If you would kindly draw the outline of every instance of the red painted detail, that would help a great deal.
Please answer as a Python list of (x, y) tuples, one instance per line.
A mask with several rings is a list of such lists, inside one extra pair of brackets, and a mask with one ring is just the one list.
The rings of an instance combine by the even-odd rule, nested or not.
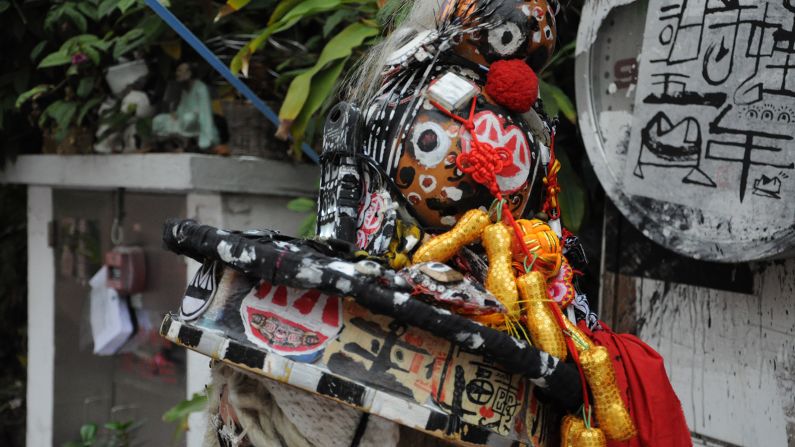
[(266, 297), (270, 291), (272, 287), (272, 284), (267, 282), (261, 282), (256, 293), (255, 294), (256, 297), (261, 299)]
[(423, 339), (419, 336), (414, 334), (407, 333), (405, 336), (405, 341), (409, 344), (416, 347), (422, 347), (423, 343)]
[(339, 297), (333, 296), (329, 296), (324, 307), (322, 315), (322, 321), (326, 324), (335, 327), (339, 326)]
[(410, 371), (413, 375), (414, 374), (418, 373), (421, 367), (423, 362), (424, 356), (420, 354), (414, 354), (410, 367)]
[(294, 307), (303, 315), (309, 314), (315, 306), (320, 295), (320, 292), (316, 290), (308, 290), (299, 298), (293, 303), (293, 307)]
[(282, 286), (278, 286), (275, 291), (273, 297), (273, 304), (281, 306), (287, 306), (287, 291), (286, 287)]

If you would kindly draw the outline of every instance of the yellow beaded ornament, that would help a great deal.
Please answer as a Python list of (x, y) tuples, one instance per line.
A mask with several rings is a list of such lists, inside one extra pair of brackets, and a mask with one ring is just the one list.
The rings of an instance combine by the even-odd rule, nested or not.
[(488, 274), (485, 283), (486, 289), (498, 298), (512, 316), (518, 316), (519, 312), (517, 287), (511, 263), (512, 257), (513, 233), (507, 226), (501, 223), (488, 225), (483, 231), (482, 240), (489, 262)]
[(597, 428), (586, 428), (579, 433), (573, 444), (573, 447), (607, 447), (607, 441), (605, 435), (601, 429)]
[(574, 447), (574, 442), (582, 431), (586, 429), (583, 419), (572, 415), (567, 415), (562, 419), (561, 426), (561, 447)]
[(478, 240), (485, 227), (491, 223), (487, 212), (477, 209), (466, 212), (452, 229), (447, 232), (434, 237), (420, 247), (414, 255), (412, 259), (412, 263), (417, 263), (434, 261), (444, 263), (454, 256), (461, 248)]
[(623, 441), (630, 439), (636, 435), (636, 429), (629, 413), (622, 400), (616, 381), (615, 375), (607, 349), (602, 346), (596, 346), (582, 352), (580, 356), (580, 361), (588, 383), (593, 393), (595, 414), (600, 427), (608, 438), (612, 440)]
[(567, 354), (567, 348), (564, 336), (556, 321), (555, 317), (547, 302), (545, 277), (535, 270), (524, 274), (516, 282), (520, 295), (523, 301), (527, 323), (533, 345), (559, 359), (564, 360)]

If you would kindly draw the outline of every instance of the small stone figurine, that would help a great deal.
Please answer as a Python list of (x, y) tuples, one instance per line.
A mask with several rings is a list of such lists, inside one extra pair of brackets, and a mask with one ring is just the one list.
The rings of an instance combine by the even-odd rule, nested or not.
[(162, 139), (173, 138), (196, 139), (199, 149), (206, 151), (220, 142), (219, 134), (213, 120), (210, 94), (207, 85), (198, 79), (193, 79), (193, 74), (188, 63), (182, 63), (177, 68), (175, 74), (178, 87), (178, 101), (175, 108), (168, 113), (162, 113), (155, 116), (152, 125), (153, 134)]

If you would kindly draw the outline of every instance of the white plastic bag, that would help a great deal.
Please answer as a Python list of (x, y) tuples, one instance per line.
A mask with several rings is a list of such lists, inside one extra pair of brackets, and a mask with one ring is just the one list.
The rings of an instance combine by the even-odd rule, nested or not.
[(115, 354), (129, 338), (134, 330), (128, 306), (126, 300), (118, 294), (116, 290), (107, 287), (106, 283), (107, 275), (107, 267), (103, 266), (92, 278), (89, 283), (91, 287), (90, 302), (90, 316), (91, 330), (94, 342), (94, 354), (107, 356)]

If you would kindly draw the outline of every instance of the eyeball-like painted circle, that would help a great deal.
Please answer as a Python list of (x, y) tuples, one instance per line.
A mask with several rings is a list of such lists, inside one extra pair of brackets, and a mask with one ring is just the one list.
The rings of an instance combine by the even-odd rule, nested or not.
[(526, 37), (517, 23), (511, 22), (506, 22), (488, 31), (488, 42), (493, 51), (503, 57), (509, 57), (513, 56), (518, 52), (523, 49), (526, 43)]
[(447, 154), (451, 146), (451, 141), (446, 131), (436, 122), (426, 121), (415, 125), (410, 139), (414, 157), (419, 164), (427, 168), (432, 168), (442, 162)]
[(427, 267), (438, 272), (447, 272), (451, 270), (451, 268), (445, 264), (437, 262), (431, 262), (425, 265), (427, 266)]

